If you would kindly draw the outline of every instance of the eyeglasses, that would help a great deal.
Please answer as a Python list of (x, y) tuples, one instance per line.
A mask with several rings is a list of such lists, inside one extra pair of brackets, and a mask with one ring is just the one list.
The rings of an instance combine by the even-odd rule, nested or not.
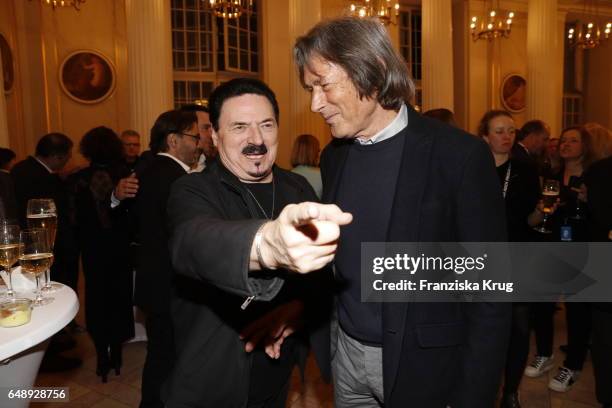
[(181, 132), (182, 133), (178, 133), (183, 136), (187, 136), (194, 139), (196, 146), (198, 144), (200, 140), (200, 136), (199, 135), (195, 135), (187, 133)]

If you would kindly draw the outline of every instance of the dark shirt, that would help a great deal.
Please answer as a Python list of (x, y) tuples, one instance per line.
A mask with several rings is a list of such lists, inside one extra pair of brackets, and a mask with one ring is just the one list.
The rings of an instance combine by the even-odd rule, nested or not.
[[(560, 185), (560, 196), (559, 194), (560, 203), (557, 209), (551, 217), (552, 234), (551, 239), (555, 241), (561, 241), (561, 227), (571, 228), (571, 241), (579, 241), (583, 242), (588, 241), (588, 226), (589, 212), (587, 204), (578, 200), (578, 194), (572, 188), (572, 186), (564, 184), (564, 169), (562, 168), (552, 179), (558, 180)], [(576, 184), (577, 187), (582, 181)]]
[(507, 224), (509, 241), (519, 242), (531, 240), (532, 233), (527, 221), (528, 216), (533, 212), (537, 204), (540, 194), (540, 187), (539, 180), (536, 168), (528, 162), (512, 159), (497, 167), (497, 171), (502, 188), (504, 188), (508, 167), (511, 166), (509, 178), (505, 198)]
[(396, 136), (372, 145), (361, 145), (356, 142), (351, 146), (345, 165), (337, 197), (338, 207), (353, 214), (353, 222), (342, 228), (335, 265), (344, 286), (339, 298), (338, 318), (341, 326), (350, 336), (366, 344), (375, 345), (382, 344), (381, 304), (361, 302), (361, 286), (360, 255), (362, 242), (382, 242), (386, 240), (404, 140), (402, 136)]

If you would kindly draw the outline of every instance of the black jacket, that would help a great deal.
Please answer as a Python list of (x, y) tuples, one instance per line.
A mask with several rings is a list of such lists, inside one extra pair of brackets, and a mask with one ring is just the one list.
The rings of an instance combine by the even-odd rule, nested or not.
[[(314, 349), (319, 361), (329, 361), (328, 325), (322, 324), (328, 320), (331, 309), (331, 272), (326, 269), (306, 275), (299, 275), (283, 271), (261, 271), (250, 274), (248, 268), (252, 243), (257, 230), (263, 223), (260, 210), (236, 177), (217, 161), (212, 163), (201, 173), (193, 173), (178, 180), (173, 184), (168, 204), (168, 214), (170, 226), (170, 250), (174, 268), (176, 291), (172, 305), (177, 357), (174, 369), (165, 385), (163, 398), (167, 407), (245, 407), (248, 399), (252, 354), (244, 353), (244, 343), (238, 338), (241, 329), (276, 306), (296, 297), (304, 299), (307, 323)], [(294, 203), (317, 200), (312, 188), (303, 177), (275, 167), (273, 171), (279, 202)], [(240, 307), (249, 296), (256, 297), (244, 311)], [(276, 216), (282, 209), (277, 207)]]
[[(605, 242), (610, 240), (609, 235), (612, 230), (612, 157), (609, 157), (592, 164), (585, 174), (584, 179), (587, 187), (588, 201), (588, 207), (590, 211), (590, 239), (593, 241), (601, 241)], [(593, 305), (612, 314), (612, 302), (598, 302)]]
[(55, 260), (51, 268), (52, 279), (71, 286), (75, 285), (75, 278), (62, 267), (78, 257), (78, 246), (75, 235), (73, 219), (70, 209), (68, 188), (65, 182), (56, 173), (51, 173), (33, 157), (29, 157), (12, 167), (11, 174), (14, 184), (17, 209), (17, 217), (23, 228), (27, 226), (26, 217), (28, 199), (41, 198), (49, 198), (54, 200), (56, 206), (58, 219), (57, 231), (54, 249)]
[(13, 220), (17, 221), (17, 214), (18, 216), (14, 185), (12, 177), (7, 173), (0, 171), (0, 198), (2, 199), (2, 203), (3, 207), (0, 209), (3, 211), (0, 216), (9, 220)]
[[(455, 408), (493, 407), (505, 359), (510, 325), (510, 305), (499, 303), (382, 303), (383, 334), (383, 377), (385, 406), (390, 408), (412, 406), (422, 408), (443, 408), (449, 405)], [(485, 143), (461, 131), (434, 120), (424, 118), (409, 107), (408, 126), (394, 137), (404, 137), (405, 141), (387, 238), (387, 242), (482, 242), (506, 240), (504, 205), (492, 155)], [(323, 202), (334, 203), (351, 141), (336, 140), (326, 147), (322, 155)], [(335, 336), (332, 336), (332, 357), (335, 350)]]
[(58, 235), (60, 235), (63, 229), (67, 224), (67, 206), (68, 198), (67, 189), (64, 183), (60, 178), (58, 174), (51, 173), (40, 163), (34, 157), (30, 156), (12, 167), (11, 174), (14, 182), (18, 213), (19, 220), (24, 228), (26, 225), (26, 215), (27, 203), (29, 199), (38, 198), (49, 198), (54, 200), (58, 213)]
[(172, 267), (168, 245), (169, 234), (166, 221), (167, 203), (171, 187), (175, 180), (188, 173), (174, 160), (166, 156), (155, 156), (150, 163), (139, 177), (139, 189), (135, 204), (137, 223), (137, 229), (139, 233), (138, 265), (136, 273), (135, 290), (135, 303), (145, 311), (167, 314), (170, 308), (170, 289), (172, 274)]

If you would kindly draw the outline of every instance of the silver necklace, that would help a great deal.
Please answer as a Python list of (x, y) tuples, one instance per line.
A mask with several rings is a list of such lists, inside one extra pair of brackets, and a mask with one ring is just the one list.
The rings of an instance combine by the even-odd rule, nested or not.
[(245, 186), (247, 191), (249, 194), (253, 199), (263, 214), (266, 218), (271, 220), (274, 214), (275, 206), (275, 186), (274, 177), (272, 180), (272, 204), (271, 213), (269, 217), (268, 215), (260, 203), (255, 196), (250, 190), (249, 188)]

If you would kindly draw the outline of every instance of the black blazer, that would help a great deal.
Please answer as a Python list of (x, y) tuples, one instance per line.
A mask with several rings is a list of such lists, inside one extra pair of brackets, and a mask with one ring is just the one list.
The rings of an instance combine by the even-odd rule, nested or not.
[[(294, 298), (301, 298), (305, 304), (305, 320), (317, 361), (329, 361), (329, 314), (331, 310), (332, 275), (329, 269), (302, 275), (280, 270), (249, 273), (248, 268), (252, 243), (257, 230), (266, 220), (260, 218), (261, 212), (237, 178), (218, 161), (212, 161), (202, 173), (192, 173), (176, 181), (172, 187), (168, 203), (168, 216), (170, 228), (170, 250), (175, 273), (175, 289), (172, 302), (172, 314), (177, 356), (174, 367), (164, 386), (163, 399), (167, 407), (246, 407), (253, 353), (245, 354), (243, 341), (238, 338), (241, 329), (273, 308)], [(274, 167), (274, 177), (278, 202), (295, 203), (318, 200), (314, 191), (302, 176)], [(292, 358), (291, 366), (300, 358), (282, 350), (280, 358)], [(240, 307), (250, 295), (255, 297), (245, 310)], [(289, 377), (289, 371), (286, 378), (267, 378), (266, 381), (286, 381)], [(296, 344), (298, 339), (289, 337), (283, 347), (289, 342)], [(291, 349), (299, 355), (304, 347), (296, 347)], [(276, 208), (275, 217), (283, 209)]]
[[(471, 303), (384, 303), (382, 307), (383, 333), (383, 381), (386, 407), (445, 408), (448, 404), (454, 408), (493, 407), (504, 363), (509, 335), (511, 310), (509, 304)], [(486, 144), (470, 135), (437, 121), (422, 117), (409, 106), (408, 126), (395, 137), (404, 137), (405, 141), (387, 238), (388, 242), (415, 242), (506, 241), (504, 205), (492, 155)], [(322, 155), (323, 201), (333, 203), (342, 177), (342, 171), (351, 141), (336, 140), (327, 146)], [(332, 335), (332, 356), (335, 351), (335, 339)]]
[(135, 292), (135, 303), (145, 311), (157, 313), (168, 314), (170, 310), (170, 289), (172, 273), (172, 267), (168, 245), (169, 235), (166, 221), (167, 203), (171, 187), (175, 180), (188, 173), (176, 161), (166, 156), (154, 156), (139, 178), (139, 189), (135, 204), (137, 224), (139, 235), (138, 266), (136, 271)]
[(516, 160), (531, 162), (531, 163), (535, 163), (534, 159), (532, 157), (529, 153), (526, 148), (521, 145), (517, 142), (512, 146), (511, 153), (511, 157)]
[(0, 171), (0, 197), (2, 200), (2, 213), (0, 213), (0, 217), (9, 220), (18, 220), (17, 217), (18, 214), (13, 180), (10, 174)]
[(49, 198), (54, 199), (58, 213), (58, 236), (61, 232), (60, 229), (67, 220), (67, 190), (65, 185), (58, 174), (51, 173), (40, 163), (34, 157), (31, 156), (18, 163), (12, 168), (11, 173), (14, 183), (19, 219), (24, 228), (26, 225), (26, 212), (28, 200), (34, 198)]

